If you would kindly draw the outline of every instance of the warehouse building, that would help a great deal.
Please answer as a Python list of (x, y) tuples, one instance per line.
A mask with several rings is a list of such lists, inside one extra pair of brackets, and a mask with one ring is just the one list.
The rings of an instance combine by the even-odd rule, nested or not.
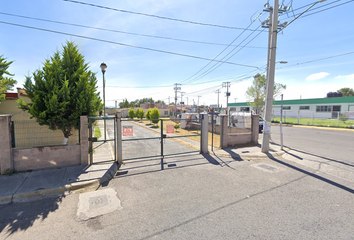
[[(354, 119), (354, 97), (330, 97), (326, 98), (305, 99), (287, 100), (283, 100), (283, 114), (287, 117), (315, 118), (337, 118), (339, 114), (343, 114), (347, 115), (350, 119)], [(248, 102), (242, 102), (238, 103), (228, 103), (228, 109), (231, 113), (234, 112), (250, 112), (254, 109), (250, 106)], [(281, 105), (281, 101), (278, 100), (273, 102), (272, 115), (276, 117), (280, 117)]]

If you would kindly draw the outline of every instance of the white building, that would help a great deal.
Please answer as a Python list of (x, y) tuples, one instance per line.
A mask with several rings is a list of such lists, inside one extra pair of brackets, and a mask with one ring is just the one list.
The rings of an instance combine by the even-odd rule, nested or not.
[[(330, 98), (303, 99), (289, 100), (283, 100), (283, 114), (287, 117), (315, 118), (337, 118), (339, 114), (343, 114), (348, 115), (350, 119), (354, 119), (354, 97), (334, 97)], [(238, 103), (228, 103), (228, 110), (231, 112), (250, 112), (254, 109), (246, 102), (242, 102)], [(281, 101), (273, 101), (273, 108), (272, 115), (276, 117), (280, 116), (281, 105)]]

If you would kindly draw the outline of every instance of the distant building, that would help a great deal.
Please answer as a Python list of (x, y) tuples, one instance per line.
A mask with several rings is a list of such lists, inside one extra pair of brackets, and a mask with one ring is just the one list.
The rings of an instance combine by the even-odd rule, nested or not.
[[(354, 119), (354, 97), (329, 97), (327, 98), (304, 99), (288, 100), (283, 100), (283, 113), (288, 117), (297, 117), (299, 116), (303, 118), (337, 118), (339, 114), (346, 114), (350, 119)], [(250, 112), (254, 109), (246, 102), (241, 102), (239, 103), (229, 103), (228, 108), (230, 112)], [(272, 115), (276, 117), (280, 116), (281, 105), (281, 101), (278, 100), (273, 102), (273, 108)]]

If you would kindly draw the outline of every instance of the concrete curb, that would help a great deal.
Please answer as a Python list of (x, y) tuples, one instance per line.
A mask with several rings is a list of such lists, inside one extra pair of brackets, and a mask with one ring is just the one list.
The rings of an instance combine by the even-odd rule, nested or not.
[[(243, 155), (233, 154), (221, 153), (217, 153), (209, 151), (209, 154), (212, 155), (220, 157), (227, 157), (239, 160), (265, 160), (272, 159), (267, 155), (265, 154), (261, 155), (257, 154), (253, 155)], [(281, 157), (286, 153), (284, 152), (276, 152), (269, 154), (272, 155), (274, 157)]]
[(32, 192), (22, 193), (16, 193), (11, 195), (0, 197), (0, 205), (12, 203), (28, 202), (50, 197), (57, 197), (64, 196), (68, 195), (72, 193), (80, 193), (92, 191), (96, 191), (104, 182), (107, 182), (112, 179), (120, 168), (121, 164), (114, 162), (104, 175), (99, 179), (71, 183), (57, 188), (45, 189), (37, 190)]

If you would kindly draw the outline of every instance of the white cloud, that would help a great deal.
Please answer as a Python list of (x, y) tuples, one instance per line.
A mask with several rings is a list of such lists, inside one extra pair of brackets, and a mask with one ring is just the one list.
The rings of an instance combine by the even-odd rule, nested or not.
[(312, 74), (307, 77), (306, 78), (307, 81), (314, 81), (324, 78), (329, 75), (330, 75), (329, 73), (325, 72), (322, 72), (318, 73)]
[(354, 81), (354, 74), (349, 74), (351, 75), (339, 75), (334, 78), (338, 79), (342, 79), (350, 81)]

